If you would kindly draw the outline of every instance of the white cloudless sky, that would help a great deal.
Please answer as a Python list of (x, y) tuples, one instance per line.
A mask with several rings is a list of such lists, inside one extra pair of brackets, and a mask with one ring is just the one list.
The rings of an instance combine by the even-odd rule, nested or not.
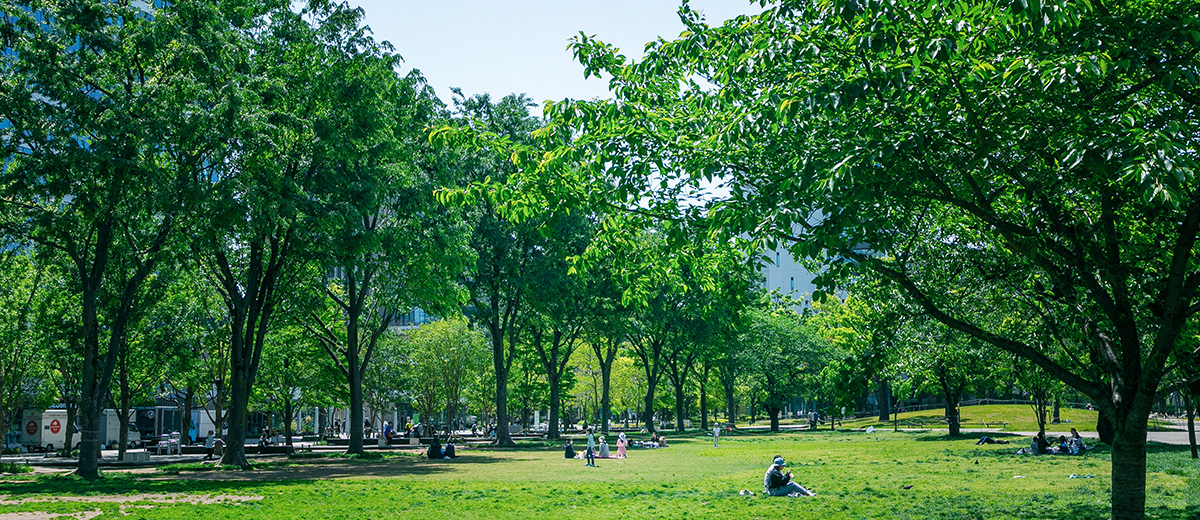
[[(349, 0), (365, 9), (365, 23), (370, 26), (376, 39), (390, 41), (404, 60), (405, 71), (414, 68), (422, 72), (444, 102), (451, 104), (451, 87), (460, 87), (466, 95), (490, 93), (494, 100), (511, 93), (525, 93), (539, 104), (546, 100), (605, 98), (609, 96), (606, 80), (592, 78), (584, 81), (582, 68), (567, 48), (569, 39), (581, 31), (617, 47), (628, 57), (642, 57), (645, 44), (660, 36), (670, 40), (684, 30), (677, 16), (678, 0), (628, 0), (600, 1), (556, 0), (493, 1), (479, 0), (440, 1), (388, 0)], [(761, 12), (761, 8), (747, 0), (691, 0), (692, 9), (703, 12), (709, 25), (717, 25), (734, 16)]]

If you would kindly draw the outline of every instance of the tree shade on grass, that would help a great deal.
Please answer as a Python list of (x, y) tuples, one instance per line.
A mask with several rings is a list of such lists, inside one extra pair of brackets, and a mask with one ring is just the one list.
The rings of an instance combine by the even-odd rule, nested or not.
[[(1013, 455), (1020, 444), (975, 446), (973, 439), (949, 440), (945, 435), (896, 433), (819, 433), (723, 436), (719, 450), (698, 433), (672, 439), (670, 448), (654, 450), (631, 449), (629, 459), (603, 461), (594, 469), (563, 458), (557, 446), (494, 450), (467, 450), (457, 461), (429, 461), (415, 456), (318, 459), (300, 458), (277, 464), (259, 464), (251, 471), (191, 472), (179, 467), (177, 475), (113, 476), (89, 484), (70, 477), (44, 478), (28, 483), (0, 481), (0, 494), (50, 496), (162, 493), (258, 495), (262, 500), (208, 505), (162, 505), (147, 509), (126, 508), (138, 518), (232, 518), (250, 515), (261, 520), (340, 517), (511, 518), (582, 516), (601, 518), (744, 518), (753, 517), (860, 518), (1040, 518), (1083, 519), (1105, 517), (1108, 509), (1109, 450), (1103, 446), (1077, 457)], [(1150, 445), (1148, 461), (1148, 513), (1157, 518), (1186, 519), (1200, 513), (1200, 470), (1189, 461), (1187, 447)], [(799, 482), (816, 489), (819, 496), (809, 499), (768, 498), (761, 496), (762, 475), (772, 455), (783, 454)], [(77, 503), (0, 504), (0, 514), (21, 511), (70, 512), (99, 509), (116, 513), (116, 505)], [(330, 466), (349, 478), (334, 480), (282, 480), (292, 478), (317, 478), (308, 468)], [(738, 496), (741, 489), (758, 492), (756, 497)]]

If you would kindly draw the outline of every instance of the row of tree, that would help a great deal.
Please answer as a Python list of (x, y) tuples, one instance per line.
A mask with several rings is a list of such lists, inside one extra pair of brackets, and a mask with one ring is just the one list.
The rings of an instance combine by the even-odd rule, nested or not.
[[(926, 316), (962, 334), (943, 349), (969, 362), (985, 344), (1041, 370), (1095, 402), (1112, 439), (1112, 517), (1120, 519), (1145, 517), (1146, 431), (1151, 407), (1165, 395), (1186, 388), (1200, 392), (1196, 326), (1200, 305), (1197, 238), (1200, 234), (1200, 193), (1195, 178), (1200, 131), (1200, 22), (1194, 2), (1126, 0), (1110, 2), (799, 2), (781, 0), (762, 12), (711, 26), (685, 3), (679, 13), (687, 30), (676, 39), (650, 42), (642, 60), (631, 60), (603, 42), (581, 34), (572, 47), (586, 74), (608, 77), (615, 99), (556, 103), (546, 107), (549, 121), (538, 142), (512, 151), (522, 175), (491, 193), (528, 186), (526, 207), (612, 206), (679, 227), (702, 226), (714, 237), (749, 237), (749, 252), (785, 245), (794, 255), (824, 266), (822, 285), (830, 289), (855, 276), (878, 277)], [(705, 198), (702, 189), (715, 183), (724, 189)]]

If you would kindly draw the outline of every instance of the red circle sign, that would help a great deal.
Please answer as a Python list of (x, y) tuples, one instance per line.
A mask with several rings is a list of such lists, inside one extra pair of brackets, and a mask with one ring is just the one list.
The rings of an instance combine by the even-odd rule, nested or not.
[(56, 419), (51, 421), (49, 426), (51, 433), (56, 434), (60, 431), (61, 427), (60, 422)]
[(27, 423), (26, 427), (26, 431), (28, 435), (36, 435), (38, 426), (36, 422), (31, 420)]

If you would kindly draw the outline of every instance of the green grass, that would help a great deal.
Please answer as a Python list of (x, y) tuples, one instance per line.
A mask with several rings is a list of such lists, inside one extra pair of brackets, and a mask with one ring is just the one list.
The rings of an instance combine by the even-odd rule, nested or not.
[[(975, 446), (976, 435), (951, 440), (943, 433), (852, 433), (823, 431), (773, 434), (734, 434), (722, 437), (720, 449), (713, 448), (710, 439), (695, 433), (671, 438), (672, 448), (632, 451), (628, 460), (598, 460), (598, 468), (585, 468), (582, 461), (561, 459), (561, 450), (544, 446), (488, 450), (468, 450), (456, 461), (430, 461), (410, 456), (350, 460), (308, 456), (240, 472), (192, 472), (180, 467), (177, 475), (112, 475), (93, 483), (70, 477), (38, 477), (25, 482), (0, 481), (0, 495), (26, 496), (135, 494), (140, 493), (236, 494), (262, 496), (261, 501), (207, 505), (154, 505), (149, 509), (124, 509), (129, 518), (253, 518), (257, 520), (323, 518), (616, 518), (633, 517), (672, 518), (1041, 518), (1090, 519), (1108, 516), (1109, 454), (1103, 445), (1081, 457), (1019, 456), (1012, 454), (1024, 443), (1017, 437), (1012, 444)], [(1186, 446), (1150, 445), (1147, 511), (1152, 518), (1182, 519), (1200, 517), (1200, 464), (1191, 460)], [(774, 454), (786, 456), (798, 481), (819, 491), (818, 497), (799, 499), (737, 496), (739, 490), (761, 491), (762, 474)], [(36, 503), (0, 507), (0, 514), (24, 511), (76, 512), (94, 509), (117, 515), (116, 504)], [(288, 480), (316, 466), (345, 469), (355, 477), (333, 480)], [(256, 475), (278, 480), (206, 480), (210, 478), (252, 478)], [(1071, 474), (1095, 476), (1089, 479), (1068, 479)]]
[(33, 472), (33, 467), (27, 464), (13, 462), (8, 463), (0, 463), (0, 473), (11, 474), (20, 474)]
[[(1000, 428), (1007, 431), (1024, 432), (1039, 430), (1032, 407), (1025, 405), (982, 405), (960, 407), (960, 419), (962, 428)], [(1095, 432), (1098, 412), (1081, 409), (1063, 408), (1060, 412), (1061, 424), (1047, 424), (1047, 432), (1068, 432), (1073, 427), (1082, 432)], [(899, 427), (942, 429), (947, 428), (943, 408), (933, 409), (899, 414)], [(872, 425), (878, 428), (893, 428), (894, 422), (880, 422), (875, 418), (862, 418), (855, 420), (842, 422), (842, 427), (863, 429)], [(1149, 431), (1160, 431), (1170, 429), (1173, 424), (1156, 418), (1150, 418)]]
[[(984, 405), (960, 407), (960, 420), (963, 428), (1000, 428), (1010, 431), (1037, 431), (1038, 427), (1035, 416), (1031, 408), (1025, 405)], [(1097, 412), (1078, 409), (1063, 408), (1060, 412), (1061, 424), (1047, 424), (1047, 430), (1067, 432), (1072, 426), (1081, 431), (1096, 431)], [(901, 428), (909, 427), (918, 428), (946, 428), (944, 408), (932, 409), (898, 414)], [(858, 420), (842, 422), (845, 428), (863, 428), (873, 425), (877, 428), (891, 428), (894, 422), (881, 423), (877, 418), (863, 418)]]

